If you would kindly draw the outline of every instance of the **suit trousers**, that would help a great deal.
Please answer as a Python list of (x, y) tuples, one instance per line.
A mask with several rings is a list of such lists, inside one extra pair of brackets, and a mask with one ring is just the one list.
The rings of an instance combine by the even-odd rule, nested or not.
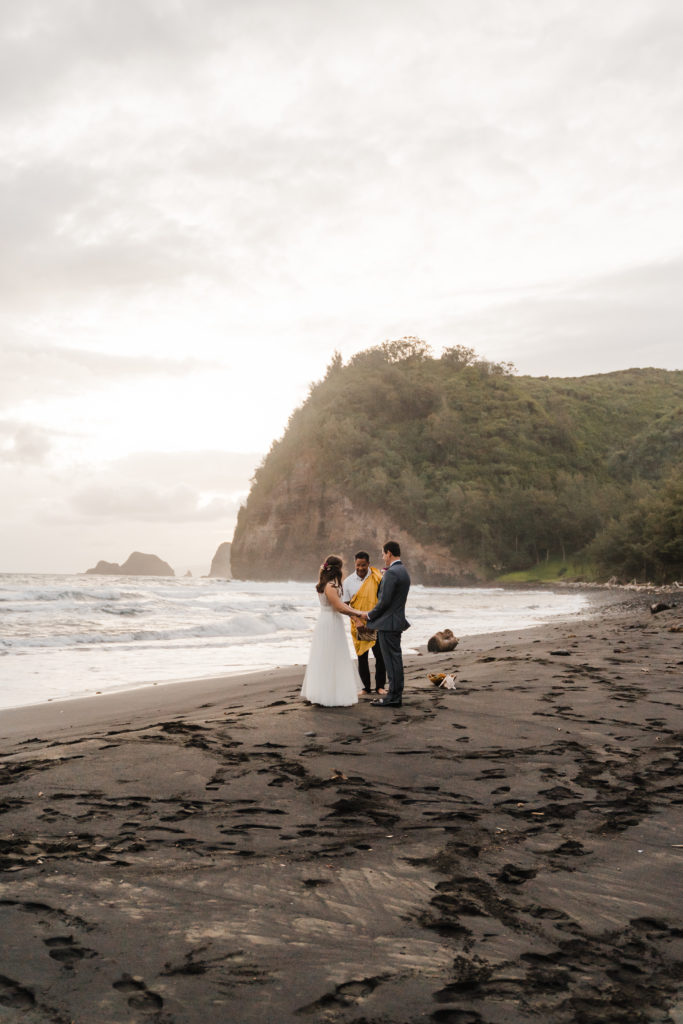
[(388, 693), (389, 698), (401, 699), (404, 686), (404, 673), (401, 646), (401, 631), (392, 631), (378, 630), (378, 637), (385, 664), (389, 682)]
[[(375, 644), (372, 649), (375, 660), (375, 689), (384, 688), (386, 677), (386, 672), (384, 660), (378, 640)], [(358, 670), (363, 686), (366, 691), (370, 692), (372, 688), (369, 661), (369, 651), (365, 651), (362, 655), (358, 656)]]

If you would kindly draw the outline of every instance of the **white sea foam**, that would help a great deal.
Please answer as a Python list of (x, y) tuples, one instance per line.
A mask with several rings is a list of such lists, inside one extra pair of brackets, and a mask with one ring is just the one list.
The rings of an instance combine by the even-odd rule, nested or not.
[[(319, 610), (313, 583), (266, 583), (184, 578), (116, 578), (116, 582), (96, 576), (0, 575), (0, 708), (134, 687), (156, 682), (203, 677), (306, 662), (311, 631)], [(458, 635), (520, 628), (579, 613), (587, 601), (579, 592), (510, 591), (499, 588), (473, 589), (412, 587), (407, 614), (413, 626), (404, 639), (406, 650), (424, 644), (431, 634), (448, 626)]]

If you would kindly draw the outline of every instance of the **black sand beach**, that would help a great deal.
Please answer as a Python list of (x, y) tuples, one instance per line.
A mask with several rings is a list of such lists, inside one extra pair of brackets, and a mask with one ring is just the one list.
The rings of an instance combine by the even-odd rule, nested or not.
[[(348, 1024), (491, 1024), (683, 1021), (683, 839), (680, 778), (683, 658), (682, 609), (651, 615), (647, 593), (605, 607), (594, 617), (518, 633), (465, 638), (452, 654), (411, 656), (402, 709), (319, 709), (299, 701), (300, 670), (176, 685), (4, 712), (0, 729), (0, 1020), (33, 1024), (185, 1024), (318, 1021)], [(427, 678), (433, 672), (454, 672), (457, 690), (438, 690)]]

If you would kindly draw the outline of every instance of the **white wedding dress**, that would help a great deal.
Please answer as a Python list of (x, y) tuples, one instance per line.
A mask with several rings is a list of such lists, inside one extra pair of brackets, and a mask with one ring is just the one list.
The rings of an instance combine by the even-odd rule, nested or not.
[(331, 707), (336, 706), (349, 706), (358, 702), (358, 693), (363, 687), (358, 673), (356, 659), (351, 658), (347, 642), (346, 625), (347, 618), (330, 605), (325, 595), (318, 593), (321, 611), (314, 629), (308, 662), (300, 695), (314, 704)]

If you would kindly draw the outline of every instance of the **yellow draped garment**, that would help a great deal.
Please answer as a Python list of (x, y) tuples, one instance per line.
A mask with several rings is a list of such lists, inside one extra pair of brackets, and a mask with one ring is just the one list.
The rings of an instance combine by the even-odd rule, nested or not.
[[(370, 567), (369, 573), (358, 591), (348, 603), (352, 607), (360, 611), (370, 611), (377, 602), (377, 591), (382, 578), (381, 572), (376, 568)], [(359, 638), (356, 621), (351, 618), (351, 631), (353, 643), (357, 656), (360, 656), (376, 644), (377, 635), (374, 631), (362, 629), (362, 633), (371, 639)]]

